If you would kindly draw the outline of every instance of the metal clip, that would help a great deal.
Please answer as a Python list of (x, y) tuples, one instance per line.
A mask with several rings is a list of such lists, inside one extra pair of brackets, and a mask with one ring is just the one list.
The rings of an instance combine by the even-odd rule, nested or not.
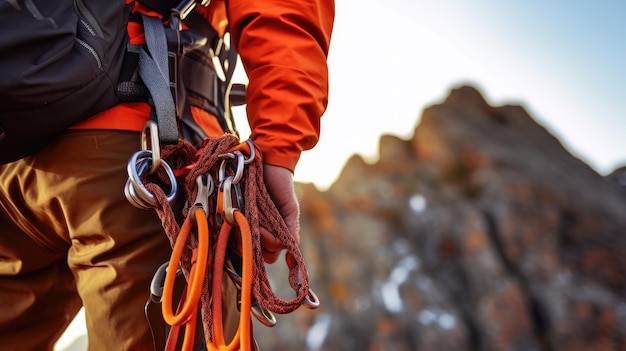
[(250, 155), (247, 159), (246, 158), (244, 163), (247, 164), (248, 164), (254, 161), (255, 157), (255, 147), (253, 142), (249, 139), (247, 139), (246, 142), (250, 151)]
[[(147, 176), (146, 172), (149, 164), (154, 164), (153, 150), (142, 150), (134, 153), (127, 165), (127, 171), (129, 178), (125, 187), (125, 194), (130, 203), (139, 208), (150, 208), (157, 206), (157, 201), (155, 197), (144, 185), (142, 181)], [(178, 186), (175, 174), (167, 162), (160, 160), (159, 164), (164, 170), (169, 179), (171, 189), (167, 197), (169, 204), (173, 203), (177, 196)]]
[[(169, 262), (166, 262), (160, 266), (155, 273), (151, 281), (150, 287), (151, 295), (151, 300), (155, 303), (161, 303), (164, 287), (165, 278)], [(176, 272), (177, 276), (182, 275), (182, 271), (179, 267)]]
[[(239, 210), (244, 214), (244, 204), (243, 195), (239, 183), (243, 176), (244, 162), (244, 156), (239, 150), (218, 155), (218, 157), (223, 158), (218, 172), (219, 188), (216, 216), (217, 222), (221, 224), (224, 219), (230, 224), (235, 225), (234, 211)], [(235, 189), (236, 203), (233, 207), (233, 202), (232, 189)], [(230, 165), (233, 175), (227, 175), (227, 169)], [(237, 162), (236, 168), (232, 169), (235, 158)]]
[[(234, 184), (234, 176), (227, 176), (220, 184), (217, 198), (216, 219), (220, 225), (225, 219), (230, 225), (235, 225), (234, 212), (236, 209), (245, 215), (245, 204), (240, 184)], [(233, 189), (234, 191), (234, 198), (233, 195)]]
[[(269, 310), (261, 306), (260, 305), (257, 300), (253, 298), (251, 305), (251, 313), (259, 322), (268, 327), (273, 327), (277, 324), (277, 320), (273, 313)], [(224, 266), (224, 271), (230, 276), (231, 280), (235, 286), (238, 291), (238, 309), (240, 308), (241, 298), (241, 276), (235, 270), (235, 269), (228, 266)]]
[[(304, 307), (308, 308), (309, 309), (316, 309), (320, 306), (320, 301), (316, 294), (315, 294), (311, 288), (310, 287), (307, 293), (307, 294), (304, 298), (302, 303)], [(298, 273), (298, 286), (302, 286), (302, 273), (300, 270)]]
[(197, 193), (195, 201), (190, 211), (190, 216), (194, 215), (195, 211), (192, 210), (195, 208), (201, 208), (205, 213), (206, 217), (208, 217), (209, 213), (208, 199), (214, 190), (214, 183), (211, 177), (207, 174), (203, 174), (196, 178), (197, 189)]
[(226, 170), (227, 166), (234, 164), (230, 161), (237, 161), (236, 167), (234, 170), (233, 184), (238, 184), (243, 176), (243, 172), (245, 163), (245, 158), (242, 152), (238, 151), (229, 152), (217, 156), (224, 159), (221, 162), (218, 175), (220, 182), (224, 180), (226, 176)]
[(232, 192), (231, 194), (233, 180), (233, 176), (229, 176), (220, 183), (220, 187), (218, 195), (216, 217), (217, 222), (220, 223), (225, 220), (228, 224), (235, 225), (234, 212), (237, 209), (232, 206)]
[(320, 303), (320, 301), (316, 294), (314, 293), (312, 289), (309, 289), (307, 295), (304, 299), (303, 304), (306, 308), (311, 309), (315, 309), (319, 307)]
[(221, 157), (228, 155), (232, 158), (234, 153), (237, 152), (244, 154), (249, 154), (249, 157), (247, 158), (244, 157), (244, 163), (247, 165), (254, 161), (256, 154), (256, 150), (253, 142), (248, 138), (246, 141), (239, 144), (231, 148), (230, 147), (231, 152), (219, 155)]
[[(124, 187), (124, 193), (128, 201), (134, 206), (143, 209), (149, 209), (153, 207), (150, 204), (143, 200), (142, 196), (139, 196), (134, 185), (133, 186), (134, 181), (131, 181), (131, 178), (128, 178)], [(144, 158), (137, 162), (136, 166), (139, 177), (143, 177), (148, 171), (148, 169), (152, 163), (151, 159)]]
[[(307, 294), (304, 298), (302, 303), (306, 308), (310, 309), (314, 309), (318, 308), (320, 304), (320, 300), (310, 287)], [(285, 256), (287, 265), (290, 269), (296, 266), (296, 261), (293, 255), (288, 252)], [(303, 282), (302, 271), (298, 271), (298, 284), (297, 282), (298, 287), (302, 286)]]
[(268, 327), (273, 327), (277, 324), (277, 319), (271, 311), (259, 305), (258, 300), (254, 299), (251, 305), (251, 312), (254, 317), (260, 322), (264, 325)]
[[(150, 174), (156, 173), (161, 165), (160, 144), (158, 134), (158, 127), (156, 122), (149, 120), (145, 124), (141, 134), (141, 146), (142, 150), (151, 150), (153, 159)], [(148, 134), (150, 138), (150, 144), (148, 144)]]

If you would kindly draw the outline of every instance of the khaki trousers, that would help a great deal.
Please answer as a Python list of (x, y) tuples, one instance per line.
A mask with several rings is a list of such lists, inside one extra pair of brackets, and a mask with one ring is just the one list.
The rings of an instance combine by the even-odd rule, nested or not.
[(149, 296), (150, 281), (157, 268), (169, 259), (171, 249), (155, 211), (135, 208), (124, 198), (123, 187), (127, 178), (125, 167), (132, 154), (139, 149), (139, 132), (95, 130), (73, 130), (66, 133), (37, 154), (0, 167), (0, 350), (52, 350), (54, 343), (74, 317), (81, 306), (85, 307), (89, 344), (89, 350), (154, 350), (153, 342), (143, 308)]

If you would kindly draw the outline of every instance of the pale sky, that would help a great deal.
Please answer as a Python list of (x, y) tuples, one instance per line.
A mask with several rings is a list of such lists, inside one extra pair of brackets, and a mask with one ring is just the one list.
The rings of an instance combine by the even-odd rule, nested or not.
[(296, 180), (316, 183), (322, 190), (333, 182), (350, 156), (357, 153), (372, 163), (377, 160), (378, 140), (383, 133), (410, 138), (424, 108), (445, 98), (452, 87), (467, 83), (476, 86), (491, 104), (521, 104), (543, 125), (556, 135), (569, 150), (600, 173), (605, 174), (626, 162), (626, 0), (595, 1), (581, 0), (556, 1), (446, 0), (428, 1), (406, 0), (336, 0), (336, 22), (329, 59), (331, 88), (329, 107), (322, 120), (322, 136), (316, 148), (304, 153), (295, 173)]
[[(358, 153), (371, 163), (377, 160), (378, 140), (383, 133), (406, 138), (411, 137), (423, 109), (444, 99), (452, 87), (467, 83), (476, 86), (491, 104), (521, 104), (542, 124), (558, 137), (571, 152), (603, 175), (626, 163), (626, 0), (554, 0), (550, 1), (454, 0), (336, 0), (336, 19), (329, 60), (331, 89), (328, 109), (322, 120), (322, 136), (315, 149), (305, 152), (296, 170), (295, 179), (302, 182), (312, 182), (324, 190), (336, 179), (348, 157)], [(85, 333), (82, 313), (56, 347), (61, 351), (78, 335)], [(238, 126), (244, 138), (250, 133), (238, 112)]]

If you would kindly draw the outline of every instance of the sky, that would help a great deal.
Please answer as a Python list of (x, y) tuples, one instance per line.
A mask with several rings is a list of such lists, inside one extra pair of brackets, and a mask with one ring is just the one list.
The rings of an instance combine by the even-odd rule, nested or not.
[[(315, 183), (323, 191), (335, 180), (349, 157), (359, 153), (367, 162), (376, 162), (380, 135), (389, 134), (407, 139), (411, 137), (424, 108), (443, 101), (452, 87), (470, 83), (481, 91), (489, 103), (495, 105), (514, 104), (523, 105), (535, 119), (561, 140), (568, 150), (601, 174), (607, 174), (620, 165), (626, 165), (626, 0), (554, 0), (550, 1), (452, 0), (423, 1), (411, 0), (336, 0), (336, 18), (329, 58), (330, 92), (328, 109), (323, 117), (320, 141), (314, 149), (304, 153), (295, 171), (296, 181)], [(245, 136), (245, 122), (239, 122), (240, 129)]]
[[(574, 154), (601, 174), (606, 174), (626, 162), (626, 0), (532, 0), (518, 1), (484, 0), (469, 1), (465, 0), (336, 0), (336, 16), (329, 58), (330, 92), (328, 109), (323, 117), (320, 141), (314, 149), (304, 153), (295, 171), (295, 181), (313, 183), (322, 190), (328, 188), (340, 173), (346, 161), (354, 154), (360, 154), (367, 162), (376, 162), (380, 135), (389, 134), (404, 138), (411, 138), (424, 108), (443, 101), (452, 87), (470, 83), (480, 90), (492, 105), (514, 104), (523, 105), (536, 120), (551, 131)], [(61, 351), (84, 331), (84, 316), (82, 312), (56, 346)], [(242, 110), (236, 110), (237, 123), (243, 139), (249, 134)], [(245, 75), (239, 70), (234, 81), (245, 82)]]

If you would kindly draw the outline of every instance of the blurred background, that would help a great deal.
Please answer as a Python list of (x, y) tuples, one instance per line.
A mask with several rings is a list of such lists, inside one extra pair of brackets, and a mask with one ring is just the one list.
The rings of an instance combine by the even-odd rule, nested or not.
[[(329, 108), (323, 119), (321, 141), (314, 150), (305, 154), (296, 171), (296, 177), (303, 181), (316, 183), (323, 188), (331, 184), (348, 158), (355, 153), (361, 154), (369, 161), (377, 160), (377, 142), (381, 134), (392, 134), (410, 138), (423, 108), (444, 98), (451, 86), (468, 82), (477, 87), (494, 104), (521, 103), (544, 125), (548, 127), (568, 148), (599, 172), (605, 174), (626, 161), (626, 99), (624, 95), (626, 88), (626, 20), (626, 3), (618, 0), (591, 2), (581, 0), (505, 2), (494, 0), (471, 2), (460, 0), (425, 1), (403, 0), (337, 0), (336, 5), (336, 21), (329, 60), (331, 83)], [(325, 166), (323, 173), (318, 169), (322, 162)]]
[[(314, 289), (323, 303), (317, 310), (301, 309), (289, 316), (279, 316), (276, 328), (255, 327), (261, 349), (280, 350), (626, 350), (626, 193), (626, 177), (620, 167), (626, 164), (626, 68), (626, 2), (614, 0), (598, 2), (578, 1), (522, 2), (444, 0), (427, 2), (403, 0), (337, 0), (335, 29), (329, 58), (331, 87), (328, 110), (323, 118), (321, 139), (315, 149), (304, 153), (295, 174), (302, 203), (303, 247)], [(57, 345), (56, 350), (86, 350), (82, 313)], [(289, 298), (283, 266), (272, 267), (277, 290)], [(237, 111), (238, 126), (244, 138), (249, 134), (242, 109)], [(240, 70), (235, 79), (245, 83), (246, 77)]]

